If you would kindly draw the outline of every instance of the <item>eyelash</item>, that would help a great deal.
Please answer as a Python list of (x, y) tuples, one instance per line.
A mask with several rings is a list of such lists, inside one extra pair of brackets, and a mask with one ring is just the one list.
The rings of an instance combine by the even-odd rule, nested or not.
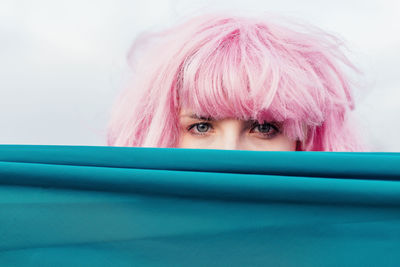
[[(199, 125), (203, 125), (202, 124), (206, 125), (210, 128), (212, 129), (213, 128), (211, 123), (207, 122), (199, 122), (197, 123), (192, 124), (186, 129), (190, 132), (195, 135), (202, 136), (206, 135), (209, 132), (199, 132), (195, 133), (191, 132), (192, 129)], [(276, 125), (273, 123), (264, 123), (269, 126), (276, 132), (272, 133), (264, 133), (260, 132), (260, 134), (264, 136), (265, 139), (271, 138), (279, 134), (280, 132), (280, 128)], [(254, 122), (251, 126), (249, 131), (253, 131), (256, 127), (264, 125), (264, 124), (259, 124), (258, 122)]]

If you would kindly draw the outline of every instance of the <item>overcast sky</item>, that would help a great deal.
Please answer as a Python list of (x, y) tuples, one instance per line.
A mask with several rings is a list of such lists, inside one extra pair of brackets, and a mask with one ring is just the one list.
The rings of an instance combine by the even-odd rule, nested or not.
[(231, 9), (257, 13), (266, 11), (296, 18), (316, 25), (345, 39), (351, 51), (351, 58), (363, 71), (362, 89), (357, 95), (357, 113), (366, 136), (375, 151), (400, 151), (399, 133), (400, 129), (400, 75), (399, 71), (400, 57), (400, 0), (339, 0), (335, 1), (297, 0), (194, 1), (162, 0), (131, 1), (125, 0), (71, 0), (67, 1), (55, 0), (0, 0), (0, 126), (0, 144), (51, 144), (74, 145), (105, 145), (105, 128), (113, 99), (126, 83), (129, 72), (126, 60), (127, 53), (136, 35), (141, 32), (172, 24), (181, 18), (203, 10)]

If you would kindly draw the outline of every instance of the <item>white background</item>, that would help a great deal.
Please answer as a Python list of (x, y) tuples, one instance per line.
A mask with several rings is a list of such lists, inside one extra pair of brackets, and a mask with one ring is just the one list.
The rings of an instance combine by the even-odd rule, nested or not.
[(171, 24), (200, 10), (217, 10), (230, 9), (256, 13), (266, 11), (299, 19), (315, 25), (344, 39), (351, 51), (351, 58), (364, 72), (362, 87), (357, 94), (357, 111), (364, 133), (375, 151), (400, 151), (400, 70), (400, 0), (338, 0), (334, 1), (308, 0), (285, 0), (201, 1), (153, 0), (139, 1), (117, 0), (65, 0), (0, 0), (0, 144), (48, 144), (71, 145), (105, 145), (105, 130), (112, 101), (126, 83), (129, 73), (126, 56), (132, 42), (138, 33)]

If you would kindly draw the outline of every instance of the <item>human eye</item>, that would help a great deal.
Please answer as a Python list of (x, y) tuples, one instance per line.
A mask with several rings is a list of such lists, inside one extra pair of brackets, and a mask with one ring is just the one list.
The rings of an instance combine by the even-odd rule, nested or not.
[(212, 129), (212, 127), (211, 123), (205, 122), (198, 122), (200, 123), (191, 124), (187, 129), (189, 132), (195, 135), (204, 135)]
[(253, 122), (252, 126), (250, 130), (250, 133), (256, 133), (262, 137), (260, 138), (270, 139), (274, 137), (280, 133), (280, 130), (278, 126), (273, 123), (271, 123), (265, 122), (261, 124), (257, 122)]

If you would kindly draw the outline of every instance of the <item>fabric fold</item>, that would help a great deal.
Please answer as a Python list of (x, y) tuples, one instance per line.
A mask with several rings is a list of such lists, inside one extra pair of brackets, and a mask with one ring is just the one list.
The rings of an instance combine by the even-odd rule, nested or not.
[(400, 248), (400, 158), (398, 153), (271, 152), (144, 148), (56, 146), (0, 145), (0, 266), (396, 266), (400, 264), (400, 257), (397, 252)]

